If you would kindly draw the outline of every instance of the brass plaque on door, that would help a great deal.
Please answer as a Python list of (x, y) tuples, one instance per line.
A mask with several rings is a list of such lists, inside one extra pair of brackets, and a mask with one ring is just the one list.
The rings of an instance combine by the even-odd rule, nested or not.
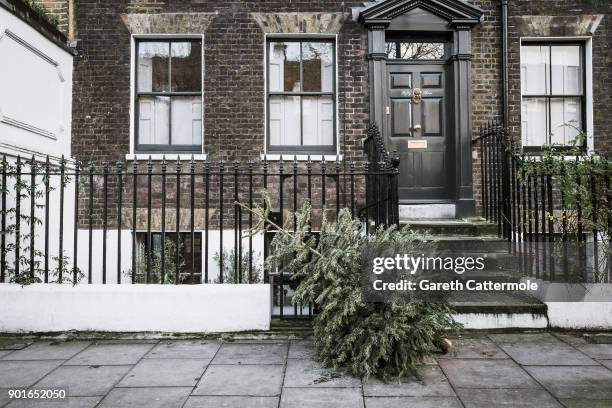
[(427, 147), (427, 140), (409, 140), (408, 143), (408, 149), (426, 149)]

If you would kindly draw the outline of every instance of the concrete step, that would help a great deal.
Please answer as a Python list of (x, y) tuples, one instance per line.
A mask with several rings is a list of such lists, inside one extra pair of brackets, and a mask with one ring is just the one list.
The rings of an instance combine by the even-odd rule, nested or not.
[(473, 236), (496, 237), (498, 232), (497, 225), (483, 221), (477, 220), (438, 219), (410, 218), (400, 218), (400, 224), (409, 225), (414, 232), (430, 235), (443, 235), (450, 236), (454, 235), (463, 236)]

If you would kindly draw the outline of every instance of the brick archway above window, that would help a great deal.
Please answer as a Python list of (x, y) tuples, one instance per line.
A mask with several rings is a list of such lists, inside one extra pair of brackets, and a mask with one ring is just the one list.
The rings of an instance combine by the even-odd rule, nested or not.
[(301, 12), (297, 13), (251, 13), (253, 18), (265, 33), (329, 33), (331, 34), (338, 33), (342, 27), (344, 21), (349, 17), (349, 13), (336, 12), (328, 13), (306, 12)]
[(195, 13), (162, 13), (158, 14), (142, 13), (138, 13), (122, 14), (121, 17), (125, 25), (131, 34), (166, 34), (205, 33), (207, 29), (218, 14), (217, 12), (199, 12)]

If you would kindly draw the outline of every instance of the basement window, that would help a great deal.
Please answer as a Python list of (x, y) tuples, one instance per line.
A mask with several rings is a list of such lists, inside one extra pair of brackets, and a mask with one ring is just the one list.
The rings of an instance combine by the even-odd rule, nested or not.
[(135, 120), (136, 152), (168, 152), (202, 153), (202, 39), (137, 39), (136, 44), (136, 59), (137, 63), (135, 96), (136, 116)]

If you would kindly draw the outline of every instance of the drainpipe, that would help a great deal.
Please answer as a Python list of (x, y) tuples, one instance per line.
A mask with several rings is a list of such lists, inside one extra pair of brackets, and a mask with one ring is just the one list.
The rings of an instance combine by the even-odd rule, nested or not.
[(503, 88), (503, 125), (507, 130), (508, 124), (508, 54), (508, 0), (501, 0), (501, 13), (502, 35), (502, 66)]

